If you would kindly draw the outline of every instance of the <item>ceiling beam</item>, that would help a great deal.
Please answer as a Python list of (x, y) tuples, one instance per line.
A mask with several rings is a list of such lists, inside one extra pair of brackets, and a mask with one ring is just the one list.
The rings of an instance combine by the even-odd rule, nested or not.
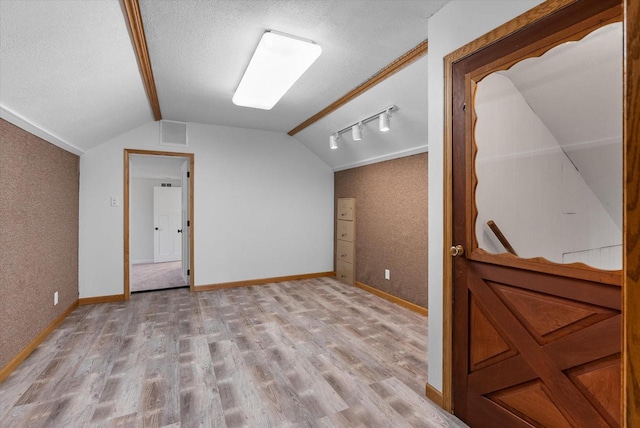
[(423, 56), (427, 54), (428, 46), (427, 39), (383, 68), (366, 81), (343, 96), (322, 110), (300, 124), (288, 132), (288, 135), (293, 136), (307, 127), (323, 118), (376, 85), (407, 66)]
[(138, 0), (122, 0), (124, 5), (127, 20), (138, 63), (147, 94), (153, 113), (154, 119), (157, 121), (162, 119), (153, 73), (149, 56), (139, 4)]

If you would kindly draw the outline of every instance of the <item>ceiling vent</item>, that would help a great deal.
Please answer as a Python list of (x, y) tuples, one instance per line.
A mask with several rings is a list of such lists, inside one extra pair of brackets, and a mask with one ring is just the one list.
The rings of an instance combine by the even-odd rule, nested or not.
[(167, 120), (162, 120), (160, 128), (160, 145), (183, 146), (187, 146), (187, 123)]

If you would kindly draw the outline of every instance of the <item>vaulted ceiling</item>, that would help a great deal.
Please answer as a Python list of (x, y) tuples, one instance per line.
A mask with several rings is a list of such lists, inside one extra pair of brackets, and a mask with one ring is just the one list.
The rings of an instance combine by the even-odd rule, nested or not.
[[(140, 10), (163, 119), (261, 129), (286, 133), (333, 102), (424, 41), (427, 36), (427, 19), (448, 1), (392, 0), (231, 0), (163, 2), (140, 0)], [(0, 116), (77, 153), (82, 153), (124, 132), (153, 120), (125, 17), (124, 6), (117, 0), (83, 2), (62, 0), (42, 0), (24, 1), (0, 0)], [(266, 111), (234, 106), (231, 99), (259, 39), (267, 28), (314, 40), (324, 49), (319, 59), (271, 111)], [(420, 73), (404, 71), (406, 79), (389, 80), (383, 100), (398, 105), (399, 110), (392, 120), (405, 127), (403, 141), (416, 141), (415, 146), (426, 145), (426, 129), (424, 123), (412, 130), (417, 117), (426, 117), (426, 60), (422, 62)], [(329, 133), (382, 107), (382, 100), (370, 98), (363, 102), (361, 98), (333, 113), (322, 125), (295, 136), (314, 152), (316, 145), (328, 146)], [(379, 157), (398, 148), (381, 148), (371, 151), (372, 145), (349, 149), (348, 163), (356, 163), (366, 158)], [(333, 167), (339, 167), (346, 159), (333, 160), (320, 156)], [(416, 92), (416, 77), (425, 87)], [(425, 98), (418, 101), (416, 93)]]

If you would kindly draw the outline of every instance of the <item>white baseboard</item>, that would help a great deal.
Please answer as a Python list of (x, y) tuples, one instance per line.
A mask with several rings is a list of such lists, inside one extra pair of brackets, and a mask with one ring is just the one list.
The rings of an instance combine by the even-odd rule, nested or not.
[(132, 260), (131, 264), (133, 265), (138, 264), (144, 264), (153, 263), (154, 261), (154, 259), (141, 259), (139, 260)]

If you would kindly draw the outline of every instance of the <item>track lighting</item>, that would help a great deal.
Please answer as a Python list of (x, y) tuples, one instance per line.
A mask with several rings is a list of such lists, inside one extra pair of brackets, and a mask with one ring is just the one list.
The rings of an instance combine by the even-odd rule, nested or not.
[(384, 132), (386, 132), (390, 130), (390, 121), (389, 123), (390, 111), (388, 110), (379, 115), (379, 131)]
[(330, 137), (330, 149), (333, 150), (337, 149), (338, 148), (337, 141), (339, 138), (339, 136), (337, 132), (336, 134), (332, 134)]
[(354, 141), (358, 141), (362, 140), (362, 122), (359, 123), (352, 126), (352, 137)]
[(389, 119), (393, 110), (398, 110), (394, 104), (385, 109), (374, 114), (366, 118), (344, 128), (330, 135), (330, 149), (334, 150), (338, 148), (337, 142), (341, 134), (351, 131), (353, 141), (359, 141), (363, 139), (362, 133), (364, 124), (369, 122), (378, 118), (379, 122), (378, 123), (379, 131), (386, 132), (390, 130), (390, 123)]

